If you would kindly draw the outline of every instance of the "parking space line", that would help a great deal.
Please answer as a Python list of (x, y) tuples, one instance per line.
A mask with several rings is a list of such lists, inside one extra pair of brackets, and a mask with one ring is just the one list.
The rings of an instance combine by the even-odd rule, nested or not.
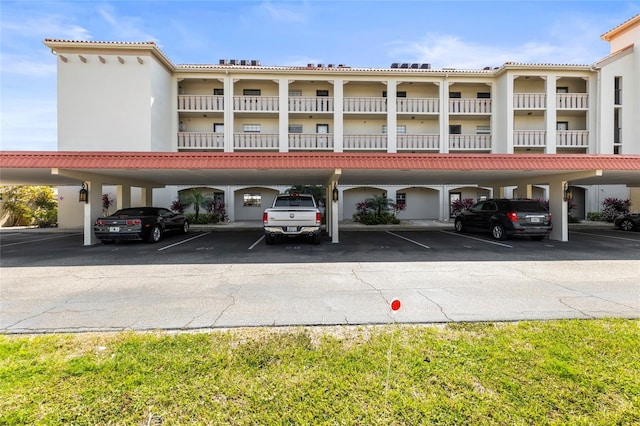
[(207, 232), (200, 234), (185, 240), (181, 241), (175, 243), (158, 249), (157, 251), (161, 251), (177, 246), (182, 244), (196, 239), (202, 237), (211, 233), (212, 232)]
[(16, 245), (27, 244), (35, 242), (38, 242), (50, 240), (64, 238), (72, 236), (82, 235), (82, 233), (73, 233), (71, 234), (67, 234), (60, 236), (45, 238), (35, 239), (26, 241), (22, 241), (13, 243), (4, 244), (0, 244), (3, 247), (7, 247)]
[(251, 250), (264, 239), (264, 235), (261, 236), (261, 237), (248, 248), (248, 250)]
[(592, 236), (603, 237), (613, 239), (636, 242), (640, 242), (640, 240), (631, 238), (619, 237), (602, 234), (596, 234), (584, 232), (574, 231), (570, 232), (573, 234), (589, 235)]
[(414, 240), (402, 236), (390, 231), (386, 231), (386, 233), (397, 237), (412, 243), (427, 249), (430, 249), (430, 247)]
[(475, 240), (486, 243), (500, 246), (508, 248), (513, 248), (513, 246), (507, 244), (480, 238), (473, 237), (468, 235), (460, 234), (455, 232), (445, 231), (440, 231), (447, 234), (453, 235), (464, 238)]

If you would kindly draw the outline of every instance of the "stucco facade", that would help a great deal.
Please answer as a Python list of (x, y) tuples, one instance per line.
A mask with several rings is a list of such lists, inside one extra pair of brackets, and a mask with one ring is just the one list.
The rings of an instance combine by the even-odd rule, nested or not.
[[(310, 64), (306, 67), (264, 66), (254, 60), (220, 60), (219, 64), (174, 65), (154, 43), (118, 43), (48, 40), (44, 42), (58, 56), (58, 149), (62, 151), (211, 152), (335, 152), (515, 154), (603, 154), (640, 155), (640, 14), (602, 36), (611, 45), (611, 55), (589, 65), (504, 63), (501, 67), (478, 70), (431, 69), (427, 64), (393, 64), (388, 68), (354, 68), (340, 64)], [(357, 202), (369, 195), (384, 193), (390, 198), (405, 197), (407, 208), (400, 215), (407, 219), (448, 219), (450, 194), (473, 198), (489, 195), (549, 198), (549, 187), (526, 188), (526, 182), (515, 182), (509, 187), (477, 187), (475, 182), (451, 182), (446, 185), (420, 181), (401, 186), (374, 180), (363, 186), (340, 186), (339, 220), (350, 220)], [(201, 185), (223, 191), (230, 220), (261, 220), (261, 209), (243, 207), (241, 200), (248, 190), (263, 194), (265, 201), (283, 187), (258, 180), (252, 185), (223, 186), (218, 183), (203, 181)], [(101, 189), (115, 194), (119, 205), (151, 203), (168, 206), (185, 187), (147, 188), (131, 191), (138, 184), (133, 181)], [(598, 209), (604, 193), (632, 197), (633, 206), (640, 206), (637, 190), (619, 186), (578, 186), (579, 216)], [(66, 207), (61, 205), (61, 226), (72, 226), (83, 217), (77, 205)]]

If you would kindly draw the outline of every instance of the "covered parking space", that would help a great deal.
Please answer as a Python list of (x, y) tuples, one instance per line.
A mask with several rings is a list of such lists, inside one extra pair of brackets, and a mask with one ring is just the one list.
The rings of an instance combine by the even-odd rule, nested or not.
[(92, 231), (93, 221), (102, 213), (101, 186), (114, 185), (118, 187), (118, 206), (130, 206), (130, 187), (140, 187), (147, 206), (152, 204), (152, 189), (173, 185), (249, 185), (256, 184), (289, 185), (294, 184), (327, 185), (327, 229), (333, 243), (339, 243), (338, 211), (341, 198), (332, 191), (339, 185), (426, 185), (467, 184), (493, 188), (494, 197), (502, 196), (504, 187), (517, 185), (519, 196), (531, 197), (532, 186), (548, 184), (550, 209), (554, 219), (554, 230), (549, 238), (561, 241), (568, 241), (568, 208), (564, 192), (569, 185), (619, 184), (640, 188), (640, 156), (605, 155), (489, 154), (399, 154), (377, 153), (280, 153), (262, 152), (240, 153), (187, 152), (52, 152), (0, 152), (0, 185), (87, 185), (89, 196), (84, 208), (83, 226), (85, 246), (97, 243)]

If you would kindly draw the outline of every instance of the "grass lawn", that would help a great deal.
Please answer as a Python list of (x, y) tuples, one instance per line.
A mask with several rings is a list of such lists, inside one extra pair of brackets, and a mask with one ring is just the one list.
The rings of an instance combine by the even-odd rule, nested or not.
[(633, 320), (564, 321), (501, 323), (467, 323), (436, 326), (400, 326), (232, 329), (193, 334), (141, 333), (62, 334), (30, 336), (0, 335), (0, 424), (125, 424), (130, 425), (163, 424), (303, 425), (307, 424), (382, 425), (438, 424), (443, 425), (640, 425), (640, 322)]

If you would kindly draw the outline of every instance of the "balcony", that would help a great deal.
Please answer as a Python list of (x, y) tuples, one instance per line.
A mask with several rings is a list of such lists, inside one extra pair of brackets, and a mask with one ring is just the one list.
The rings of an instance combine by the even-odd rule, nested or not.
[(234, 102), (234, 111), (247, 112), (279, 112), (279, 98), (276, 96), (234, 96), (233, 100)]
[(581, 110), (588, 110), (588, 94), (584, 93), (564, 93), (556, 95), (556, 109)]
[(546, 95), (543, 93), (515, 93), (513, 99), (513, 110), (527, 110), (546, 109)]
[(557, 131), (556, 136), (556, 147), (561, 148), (588, 148), (589, 144), (589, 132), (586, 130), (575, 130), (573, 131)]
[(233, 147), (234, 151), (243, 151), (252, 150), (256, 151), (275, 150), (279, 150), (279, 134), (250, 133), (234, 133), (234, 145)]
[(465, 134), (458, 134), (456, 135), (449, 135), (449, 151), (491, 151), (491, 135)]
[(397, 151), (439, 151), (439, 134), (397, 134)]
[(178, 111), (224, 111), (224, 96), (202, 95), (178, 95)]
[(294, 113), (299, 112), (303, 113), (320, 112), (334, 112), (334, 98), (330, 97), (306, 97), (294, 96), (289, 98), (289, 112)]
[(439, 114), (439, 99), (435, 98), (397, 98), (397, 113), (414, 114)]
[(224, 135), (220, 133), (192, 132), (178, 132), (178, 141), (177, 148), (180, 150), (224, 150)]
[(513, 132), (513, 143), (514, 147), (546, 147), (546, 131), (540, 130), (519, 130)]
[(345, 97), (343, 101), (344, 113), (387, 113), (387, 98), (383, 97)]
[(288, 138), (289, 142), (289, 150), (328, 150), (332, 151), (334, 147), (334, 141), (333, 134), (319, 134), (315, 133), (311, 134), (291, 133)]
[(481, 98), (482, 99), (470, 98), (455, 98), (453, 99), (449, 99), (449, 114), (491, 114), (491, 99)]
[(359, 135), (344, 135), (343, 146), (345, 151), (351, 150), (352, 151), (387, 151), (387, 134), (361, 134)]

